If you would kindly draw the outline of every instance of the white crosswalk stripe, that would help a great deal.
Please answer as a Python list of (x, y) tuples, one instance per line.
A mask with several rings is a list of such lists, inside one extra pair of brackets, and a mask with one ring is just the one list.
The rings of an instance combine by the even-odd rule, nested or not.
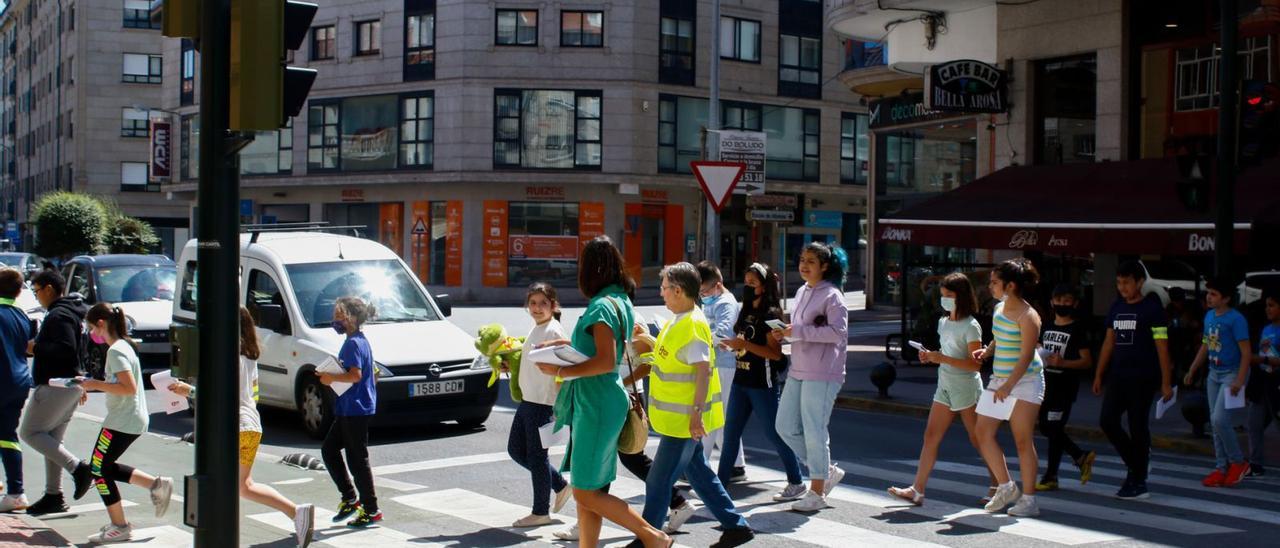
[[(1224, 489), (1204, 487), (1199, 480), (1180, 478), (1153, 473), (1148, 475), (1147, 483), (1152, 486), (1167, 486), (1196, 491), (1222, 493)], [(1230, 496), (1276, 504), (1280, 504), (1280, 492), (1256, 490), (1248, 484), (1243, 483), (1228, 490)], [(1118, 470), (1097, 466), (1096, 460), (1092, 476), (1120, 479), (1127, 478), (1127, 470)], [(1008, 463), (1012, 466), (1018, 463), (1018, 458), (1007, 458)], [(896, 461), (914, 466), (916, 461)], [(1063, 487), (1070, 487), (1069, 482), (1060, 482)], [(1153, 470), (1162, 470), (1162, 466), (1153, 468)], [(1118, 480), (1114, 485), (1120, 485)]]
[[(335, 513), (327, 509), (315, 508), (315, 532), (313, 543), (338, 548), (442, 548), (447, 545), (422, 541), (414, 536), (379, 525), (363, 529), (348, 528), (344, 522), (335, 523), (331, 521)], [(269, 512), (247, 516), (252, 519), (292, 534), (295, 530), (293, 520), (279, 512)]]
[(189, 531), (173, 526), (166, 525), (162, 526), (137, 529), (132, 530), (132, 540), (127, 542), (127, 546), (144, 546), (160, 548), (174, 548), (182, 546), (191, 546), (193, 542), (193, 536)]

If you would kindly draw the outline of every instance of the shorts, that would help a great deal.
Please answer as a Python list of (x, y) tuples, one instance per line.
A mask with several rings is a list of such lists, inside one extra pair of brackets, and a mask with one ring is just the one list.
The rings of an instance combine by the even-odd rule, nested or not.
[(254, 463), (260, 444), (262, 436), (262, 432), (246, 431), (239, 432), (239, 463), (243, 466), (250, 467)]
[[(1042, 372), (1031, 373), (1027, 372), (1011, 390), (1010, 395), (1020, 400), (1039, 405), (1044, 401), (1045, 387), (1044, 377)], [(994, 377), (989, 380), (988, 389), (994, 391), (1000, 388), (1008, 378)]]
[(982, 392), (981, 377), (976, 373), (969, 375), (954, 374), (939, 370), (937, 387), (932, 401), (945, 405), (952, 411), (960, 411), (975, 406)]

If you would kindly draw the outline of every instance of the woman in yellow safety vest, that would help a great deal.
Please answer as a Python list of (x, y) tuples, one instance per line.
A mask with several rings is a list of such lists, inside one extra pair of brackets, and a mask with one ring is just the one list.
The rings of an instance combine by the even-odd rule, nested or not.
[(652, 526), (661, 527), (666, 516), (670, 489), (681, 474), (685, 474), (694, 490), (723, 527), (723, 535), (713, 547), (733, 547), (749, 541), (755, 536), (744, 517), (737, 511), (719, 479), (711, 469), (701, 446), (701, 439), (724, 425), (724, 410), (718, 377), (710, 364), (715, 360), (710, 325), (697, 305), (701, 280), (695, 267), (686, 261), (666, 267), (662, 272), (661, 293), (665, 305), (675, 315), (659, 333), (653, 353), (653, 365), (650, 373), (649, 414), (652, 427), (661, 437), (654, 463), (646, 481), (644, 517)]

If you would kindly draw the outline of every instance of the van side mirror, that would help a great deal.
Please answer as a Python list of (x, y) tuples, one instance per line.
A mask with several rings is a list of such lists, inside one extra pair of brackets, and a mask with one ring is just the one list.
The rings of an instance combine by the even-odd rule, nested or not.
[(450, 296), (447, 294), (439, 294), (434, 296), (435, 301), (442, 314), (446, 317), (450, 317), (452, 314), (452, 304)]
[(272, 304), (259, 304), (257, 307), (257, 322), (259, 327), (275, 332), (279, 332), (282, 323), (283, 315), (283, 306)]

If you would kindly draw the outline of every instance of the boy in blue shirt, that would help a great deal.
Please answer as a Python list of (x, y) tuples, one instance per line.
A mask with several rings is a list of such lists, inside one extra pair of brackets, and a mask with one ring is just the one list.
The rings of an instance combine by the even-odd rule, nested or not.
[(23, 310), (13, 305), (23, 287), (23, 275), (13, 268), (2, 268), (0, 272), (0, 358), (3, 362), (0, 366), (0, 458), (5, 470), (8, 492), (0, 501), (0, 512), (10, 512), (27, 508), (30, 504), (24, 494), (22, 454), (17, 433), (20, 416), (33, 381), (27, 359), (28, 344), (34, 337), (32, 323)]
[(1250, 378), (1250, 385), (1256, 384), (1259, 393), (1255, 397), (1249, 412), (1248, 432), (1251, 456), (1248, 477), (1264, 477), (1264, 455), (1265, 451), (1263, 436), (1267, 427), (1274, 421), (1276, 411), (1280, 408), (1277, 390), (1280, 386), (1280, 292), (1275, 288), (1264, 290), (1262, 297), (1266, 316), (1269, 323), (1262, 329), (1257, 352), (1252, 358), (1253, 365)]
[(1203, 485), (1210, 487), (1233, 486), (1239, 483), (1249, 468), (1234, 431), (1238, 413), (1226, 407), (1226, 392), (1236, 397), (1244, 389), (1252, 359), (1247, 321), (1241, 313), (1231, 308), (1235, 288), (1225, 280), (1215, 279), (1206, 283), (1206, 304), (1210, 309), (1205, 315), (1202, 345), (1184, 380), (1188, 386), (1194, 381), (1197, 370), (1207, 362), (1209, 366), (1206, 388), (1211, 420), (1216, 461), (1214, 470), (1202, 480)]

